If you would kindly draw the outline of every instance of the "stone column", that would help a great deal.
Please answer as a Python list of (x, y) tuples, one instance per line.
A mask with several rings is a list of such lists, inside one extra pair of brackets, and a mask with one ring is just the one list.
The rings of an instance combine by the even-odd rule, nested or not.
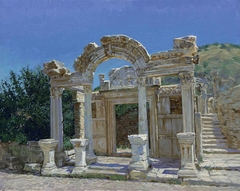
[(202, 140), (202, 122), (201, 113), (195, 113), (195, 120), (196, 136), (196, 155), (198, 160), (201, 160), (203, 155)]
[(148, 135), (146, 134), (139, 134), (137, 135), (129, 135), (128, 138), (130, 142), (131, 146), (131, 151), (132, 155), (130, 164), (128, 168), (128, 169), (133, 170), (147, 170), (149, 167), (149, 155), (147, 151), (148, 149), (148, 145), (147, 143), (148, 139)]
[(138, 76), (137, 83), (138, 81), (138, 133), (141, 134), (146, 134), (147, 136), (147, 153), (149, 157), (149, 145), (148, 134), (149, 136), (148, 127), (147, 110), (146, 106), (147, 102), (146, 95), (146, 77), (144, 76)]
[(56, 149), (56, 158), (57, 166), (62, 166), (63, 164), (64, 153), (63, 150), (63, 125), (62, 106), (62, 98), (63, 88), (53, 87), (52, 86), (50, 90), (51, 92), (51, 103), (50, 114), (51, 138), (57, 140), (58, 140), (58, 145)]
[(183, 124), (183, 131), (186, 132), (195, 132), (194, 129), (194, 94), (195, 82), (194, 73), (192, 70), (191, 72), (179, 73), (179, 75), (181, 83), (181, 87), (182, 103)]
[(75, 137), (77, 139), (84, 139), (85, 135), (84, 137), (84, 93), (77, 91), (73, 94), (74, 112), (74, 119)]
[(89, 143), (87, 147), (87, 164), (97, 163), (97, 158), (93, 151), (93, 139), (92, 122), (92, 85), (85, 85), (83, 86), (84, 90), (84, 101), (85, 99), (84, 108), (84, 126), (85, 138), (88, 139), (89, 139)]
[(179, 171), (178, 172), (178, 177), (181, 178), (196, 178), (197, 176), (195, 167), (194, 162), (193, 145), (195, 138), (195, 133), (188, 132), (186, 133), (178, 133), (177, 136), (180, 146), (181, 156), (181, 166)]
[(57, 140), (51, 139), (42, 139), (38, 141), (39, 146), (40, 146), (43, 151), (44, 156), (44, 160), (43, 164), (42, 171), (41, 170), (42, 175), (49, 175), (52, 170), (57, 168), (56, 164), (55, 163), (55, 147), (57, 146), (58, 142)]
[(88, 139), (72, 139), (70, 140), (73, 146), (74, 146), (75, 154), (75, 166), (78, 167), (83, 167), (87, 166), (86, 159), (86, 147), (88, 144)]
[(138, 126), (139, 134), (147, 134), (148, 136), (148, 128), (147, 113), (146, 102), (147, 104), (146, 97), (146, 77), (138, 76), (138, 118)]

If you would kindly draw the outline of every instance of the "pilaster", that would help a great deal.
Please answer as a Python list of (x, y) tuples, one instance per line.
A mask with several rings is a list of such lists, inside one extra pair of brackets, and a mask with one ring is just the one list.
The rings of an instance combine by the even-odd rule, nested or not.
[(182, 104), (183, 123), (183, 126), (184, 132), (194, 132), (194, 93), (195, 83), (194, 72), (193, 71), (189, 72), (179, 73), (179, 75), (181, 83)]

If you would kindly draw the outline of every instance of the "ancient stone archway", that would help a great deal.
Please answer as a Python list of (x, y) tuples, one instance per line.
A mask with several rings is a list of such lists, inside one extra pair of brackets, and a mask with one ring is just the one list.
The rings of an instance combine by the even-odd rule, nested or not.
[(93, 73), (99, 64), (109, 59), (114, 58), (118, 58), (123, 59), (130, 62), (133, 66), (135, 70), (142, 70), (146, 69), (147, 65), (146, 63), (150, 61), (150, 57), (147, 51), (142, 44), (135, 40), (127, 36), (121, 35), (115, 36), (104, 36), (101, 40), (102, 45), (100, 47), (95, 43), (91, 43), (86, 46), (83, 53), (75, 60), (74, 65), (74, 70), (82, 74), (90, 80), (93, 78)]

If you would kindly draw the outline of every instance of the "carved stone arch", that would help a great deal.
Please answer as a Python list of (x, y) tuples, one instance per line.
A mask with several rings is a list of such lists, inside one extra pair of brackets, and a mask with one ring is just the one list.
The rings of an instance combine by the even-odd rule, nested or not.
[(123, 35), (117, 35), (113, 36), (104, 36), (100, 39), (102, 44), (103, 45), (99, 46), (95, 43), (90, 43), (84, 48), (84, 52), (76, 59), (74, 63), (74, 70), (91, 79), (93, 73), (96, 69), (99, 64), (112, 58), (118, 58), (123, 59), (130, 62), (133, 66), (135, 70), (144, 70), (147, 66), (148, 61), (149, 63), (150, 57), (147, 51), (143, 45), (139, 42), (127, 36)]

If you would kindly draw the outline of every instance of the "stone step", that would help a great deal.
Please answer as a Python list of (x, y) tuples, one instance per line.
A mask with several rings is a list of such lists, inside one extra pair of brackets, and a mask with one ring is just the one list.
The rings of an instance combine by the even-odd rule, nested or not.
[(209, 132), (207, 131), (216, 132), (221, 132), (221, 129), (218, 127), (203, 127), (202, 132)]
[(219, 125), (207, 124), (202, 124), (202, 127), (205, 128), (205, 127), (208, 128), (220, 128)]
[(211, 117), (202, 117), (202, 121), (218, 121), (218, 119), (214, 117), (215, 118)]
[(215, 113), (210, 113), (206, 114), (202, 114), (202, 116), (203, 116), (206, 117), (204, 116), (209, 117), (217, 117), (217, 114)]
[(205, 144), (201, 145), (203, 146), (203, 149), (214, 148), (220, 148), (224, 149), (228, 148), (226, 144), (224, 143), (211, 143), (209, 144)]
[(219, 125), (220, 123), (216, 121), (202, 121), (202, 124), (210, 125), (209, 124), (215, 125)]
[(218, 148), (210, 148), (208, 149), (203, 149), (203, 152), (206, 154), (213, 154), (211, 153), (218, 154), (240, 154), (240, 150), (233, 149), (229, 148), (224, 149)]
[(204, 131), (203, 130), (202, 135), (207, 135), (205, 136), (210, 135), (219, 136), (224, 135), (219, 131)]
[(205, 139), (224, 139), (225, 137), (226, 136), (220, 135), (216, 135), (218, 136), (212, 135), (202, 135), (202, 139), (204, 140)]
[(216, 144), (221, 143), (226, 143), (226, 139), (203, 139), (202, 142), (203, 144), (207, 144), (218, 143)]
[(127, 171), (128, 167), (127, 165), (122, 165), (106, 164), (91, 164), (90, 166), (89, 164), (89, 169), (102, 170), (108, 170), (123, 171)]

